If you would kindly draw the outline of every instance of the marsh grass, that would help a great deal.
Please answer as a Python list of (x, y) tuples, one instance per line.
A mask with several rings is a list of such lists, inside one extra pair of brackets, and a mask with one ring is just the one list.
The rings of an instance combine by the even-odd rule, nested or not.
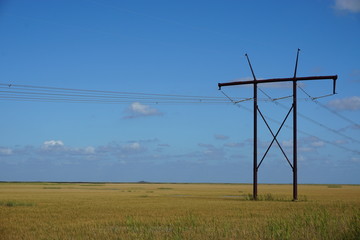
[(301, 239), (336, 239), (355, 240), (360, 234), (360, 187), (344, 185), (340, 188), (329, 189), (327, 185), (299, 185), (299, 191), (305, 200), (291, 202), (291, 185), (262, 185), (258, 201), (253, 201), (251, 193), (252, 185), (232, 184), (106, 184), (100, 186), (82, 186), (88, 184), (46, 185), (44, 187), (62, 187), (53, 191), (46, 189), (40, 184), (9, 184), (0, 184), (0, 240), (35, 239), (200, 239)]
[(331, 184), (326, 186), (329, 188), (342, 188), (342, 185), (335, 184)]
[(6, 201), (0, 201), (0, 206), (13, 207), (21, 207), (25, 206), (26, 207), (30, 207), (35, 206), (35, 203), (27, 202), (22, 202), (10, 200)]
[(91, 183), (89, 184), (80, 184), (80, 186), (88, 186), (92, 187), (105, 186), (105, 183)]
[(61, 189), (61, 187), (43, 187), (43, 189)]
[(351, 217), (342, 215), (335, 216), (326, 208), (319, 206), (315, 208), (311, 208), (304, 212), (295, 214), (292, 219), (274, 218), (268, 220), (266, 231), (264, 233), (265, 239), (339, 239), (358, 240), (360, 236), (359, 226), (360, 222), (359, 217), (360, 212), (358, 208), (352, 213), (348, 213)]
[[(259, 194), (256, 201), (271, 201), (286, 202), (293, 201), (292, 197), (288, 195), (283, 195), (267, 193), (268, 194)], [(251, 194), (247, 194), (240, 196), (244, 200), (250, 201), (249, 200), (253, 201), (253, 195)], [(298, 196), (298, 201), (306, 202), (308, 199), (306, 195), (302, 195)]]
[(349, 222), (347, 231), (342, 236), (344, 240), (348, 240), (359, 239), (360, 237), (360, 212), (358, 208), (356, 211), (355, 209), (355, 213), (351, 218)]

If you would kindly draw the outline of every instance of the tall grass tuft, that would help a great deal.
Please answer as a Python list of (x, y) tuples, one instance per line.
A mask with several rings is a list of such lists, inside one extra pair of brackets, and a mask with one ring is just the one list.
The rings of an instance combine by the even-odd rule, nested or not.
[[(268, 193), (266, 194), (259, 194), (257, 197), (257, 201), (278, 201), (282, 202), (283, 201), (291, 201), (293, 200), (290, 196), (282, 195)], [(307, 196), (303, 195), (299, 195), (301, 196), (298, 196), (298, 201), (306, 202), (307, 200)], [(253, 200), (253, 195), (251, 194), (246, 194), (248, 195), (244, 195), (244, 200)]]
[(342, 239), (345, 240), (359, 240), (360, 238), (360, 210), (358, 209), (353, 211), (355, 211), (355, 212), (348, 224), (347, 231), (343, 234)]
[(311, 208), (304, 212), (294, 214), (292, 218), (273, 218), (269, 219), (264, 232), (264, 239), (284, 239), (282, 240), (291, 239), (333, 239), (356, 240), (360, 240), (360, 210), (355, 211), (353, 215), (350, 218), (335, 216), (326, 209), (322, 207), (318, 207), (316, 208)]
[(0, 201), (0, 206), (12, 207), (25, 206), (35, 206), (35, 204), (34, 203), (26, 202), (10, 201)]

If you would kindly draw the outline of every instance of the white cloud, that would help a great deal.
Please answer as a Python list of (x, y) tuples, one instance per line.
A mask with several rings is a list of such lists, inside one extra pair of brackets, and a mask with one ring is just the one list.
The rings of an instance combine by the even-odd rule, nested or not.
[(349, 110), (353, 111), (360, 110), (360, 97), (358, 96), (354, 96), (352, 97), (346, 98), (333, 100), (328, 103), (328, 106), (337, 110)]
[(355, 13), (360, 12), (360, 0), (335, 0), (335, 9), (342, 11), (352, 12)]
[(133, 142), (135, 143), (131, 143), (129, 144), (124, 146), (125, 149), (136, 150), (140, 149), (141, 147), (139, 143), (137, 142)]
[(0, 148), (0, 155), (11, 155), (13, 153), (12, 149), (8, 148)]
[(85, 153), (88, 154), (94, 154), (95, 152), (95, 148), (90, 146), (88, 148), (87, 146), (84, 150)]
[(48, 149), (62, 147), (64, 146), (64, 143), (60, 140), (48, 140), (50, 141), (46, 141), (43, 143), (43, 147), (44, 149)]
[(135, 118), (148, 116), (152, 116), (161, 115), (163, 114), (156, 109), (152, 107), (138, 102), (135, 102), (131, 104), (127, 110), (128, 115), (123, 118), (127, 118), (125, 119)]
[(45, 141), (41, 147), (42, 150), (48, 154), (51, 152), (58, 154), (66, 154), (70, 156), (81, 155), (92, 155), (96, 153), (96, 148), (95, 148), (91, 146), (78, 148), (77, 147), (65, 146), (62, 140), (49, 140), (49, 141)]
[(121, 153), (124, 154), (128, 154), (144, 152), (146, 150), (144, 146), (143, 146), (138, 142), (134, 142), (132, 143), (131, 143), (121, 146), (121, 151), (122, 149)]

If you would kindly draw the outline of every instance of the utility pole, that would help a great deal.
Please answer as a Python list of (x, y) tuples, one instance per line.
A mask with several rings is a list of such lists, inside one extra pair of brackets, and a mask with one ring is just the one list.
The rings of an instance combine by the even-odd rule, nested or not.
[[(333, 80), (333, 94), (335, 94), (336, 81), (338, 77), (337, 75), (321, 76), (297, 77), (297, 73), (298, 59), (300, 50), (299, 48), (297, 52), (296, 61), (294, 75), (292, 78), (279, 78), (265, 79), (257, 80), (254, 73), (251, 63), (247, 54), (245, 54), (246, 57), (253, 76), (253, 80), (249, 81), (241, 81), (222, 83), (218, 83), (219, 89), (226, 86), (245, 85), (253, 84), (253, 125), (254, 123), (253, 133), (253, 200), (257, 200), (258, 190), (257, 192), (258, 179), (257, 177), (259, 168), (267, 153), (275, 140), (281, 150), (293, 171), (293, 201), (298, 201), (298, 194), (297, 187), (298, 183), (297, 170), (297, 81), (320, 80)], [(292, 82), (293, 90), (293, 102), (291, 107), (289, 111), (275, 135), (267, 123), (265, 118), (259, 108), (258, 103), (257, 91), (258, 89), (258, 84), (263, 83), (273, 83), (276, 82)], [(291, 111), (293, 111), (293, 158), (292, 164), (289, 160), (277, 139), (276, 138), (278, 134), (281, 130)], [(257, 160), (258, 154), (257, 147), (257, 119), (258, 113), (259, 113), (272, 135), (273, 139), (270, 145), (266, 151), (259, 164), (258, 164)]]
[(253, 108), (253, 123), (254, 121), (253, 136), (254, 136), (253, 141), (254, 148), (253, 149), (253, 183), (254, 181), (253, 188), (253, 196), (254, 200), (257, 200), (257, 174), (258, 170), (257, 163), (257, 155), (258, 157), (257, 150), (257, 113), (258, 109), (257, 86), (257, 80), (255, 75), (249, 58), (247, 54), (245, 54), (246, 57), (252, 73), (254, 80), (253, 97), (254, 95)]
[(298, 49), (297, 54), (296, 60), (294, 73), (293, 88), (293, 138), (293, 168), (292, 166), (293, 174), (293, 201), (295, 201), (298, 199), (297, 192), (297, 83), (296, 78), (297, 72), (298, 60), (300, 49)]

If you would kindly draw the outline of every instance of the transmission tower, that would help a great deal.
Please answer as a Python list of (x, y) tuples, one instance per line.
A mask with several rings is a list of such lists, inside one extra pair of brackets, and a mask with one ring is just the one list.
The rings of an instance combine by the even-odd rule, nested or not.
[[(276, 142), (293, 171), (293, 199), (295, 202), (298, 198), (298, 192), (297, 187), (298, 183), (297, 178), (297, 130), (297, 81), (318, 80), (333, 80), (333, 93), (335, 95), (337, 75), (323, 76), (297, 77), (297, 73), (298, 61), (300, 49), (298, 49), (297, 52), (295, 65), (294, 76), (289, 78), (277, 78), (257, 80), (249, 58), (247, 54), (245, 54), (254, 80), (248, 81), (241, 81), (222, 83), (218, 83), (219, 90), (223, 87), (227, 86), (244, 85), (252, 84), (253, 86), (253, 159), (253, 200), (257, 200), (258, 170), (273, 143)], [(257, 95), (258, 89), (258, 84), (263, 83), (273, 83), (276, 82), (292, 82), (293, 95), (292, 96), (293, 101), (291, 107), (279, 128), (275, 134), (274, 133), (268, 124), (258, 105), (258, 99)], [(277, 137), (292, 110), (293, 116), (293, 153), (292, 164), (277, 139)], [(258, 164), (258, 147), (257, 143), (258, 139), (257, 124), (258, 113), (260, 115), (270, 132), (273, 138), (268, 148)]]

